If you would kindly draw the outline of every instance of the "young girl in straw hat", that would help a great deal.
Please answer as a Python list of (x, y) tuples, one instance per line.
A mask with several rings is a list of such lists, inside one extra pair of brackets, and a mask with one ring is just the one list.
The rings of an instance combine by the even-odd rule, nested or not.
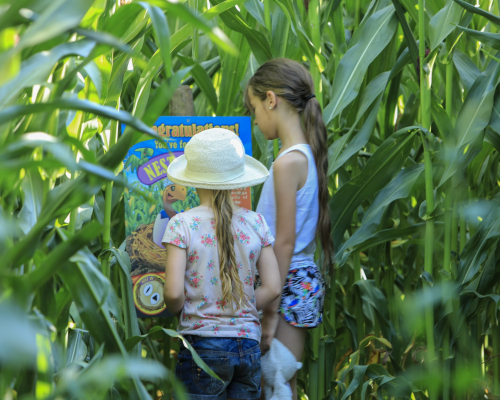
[[(308, 71), (297, 62), (287, 59), (274, 59), (263, 64), (249, 81), (245, 95), (245, 106), (255, 114), (255, 123), (268, 140), (281, 139), (281, 148), (270, 170), (271, 178), (264, 184), (257, 209), (266, 219), (276, 240), (273, 247), (279, 264), (283, 291), (280, 297), (264, 310), (262, 325), (263, 329), (261, 345), (263, 352), (267, 351), (274, 336), (294, 354), (298, 362), (302, 358), (307, 329), (316, 327), (321, 323), (324, 299), (324, 284), (320, 273), (313, 259), (318, 237), (324, 256), (323, 267), (330, 267), (333, 251), (333, 244), (330, 237), (330, 218), (328, 208), (327, 163), (327, 134), (320, 106), (314, 94), (314, 84)], [(296, 374), (290, 382), (294, 400), (297, 398)]]
[[(194, 364), (190, 352), (181, 345), (175, 374), (185, 384), (191, 400), (226, 399), (259, 399), (261, 375), (259, 340), (262, 334), (257, 311), (267, 306), (279, 296), (281, 285), (278, 266), (271, 244), (274, 240), (264, 219), (260, 214), (241, 208), (236, 208), (231, 201), (231, 189), (243, 188), (264, 182), (269, 175), (267, 169), (255, 159), (245, 155), (243, 146), (239, 138), (229, 130), (216, 128), (204, 131), (194, 136), (186, 146), (184, 155), (176, 158), (168, 168), (168, 178), (175, 183), (196, 188), (200, 199), (200, 206), (174, 216), (169, 222), (163, 240), (167, 253), (164, 299), (168, 308), (174, 314), (180, 313), (178, 331), (192, 345), (203, 360), (223, 381), (214, 379)], [(263, 285), (254, 291), (254, 281), (257, 269)]]

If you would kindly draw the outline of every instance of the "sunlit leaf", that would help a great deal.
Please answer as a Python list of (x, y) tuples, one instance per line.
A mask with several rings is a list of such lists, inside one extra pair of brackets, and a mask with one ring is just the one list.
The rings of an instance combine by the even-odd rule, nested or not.
[(376, 13), (370, 18), (364, 27), (362, 38), (352, 47), (347, 52), (341, 61), (334, 79), (332, 99), (324, 111), (324, 118), (326, 125), (349, 104), (353, 101), (359, 91), (364, 75), (370, 64), (386, 46), (392, 37), (397, 27), (397, 18), (395, 14), (394, 7), (391, 5)]

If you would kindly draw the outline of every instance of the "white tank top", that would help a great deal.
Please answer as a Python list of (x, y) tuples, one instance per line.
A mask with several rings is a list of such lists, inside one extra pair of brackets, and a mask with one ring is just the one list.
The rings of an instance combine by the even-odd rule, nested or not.
[[(296, 236), (294, 252), (292, 258), (292, 262), (301, 261), (308, 259), (314, 259), (314, 254), (316, 247), (315, 237), (319, 214), (318, 182), (316, 165), (312, 151), (308, 144), (299, 144), (290, 147), (281, 153), (277, 159), (286, 154), (292, 151), (300, 151), (307, 157), (308, 163), (308, 172), (306, 181), (304, 185), (296, 194)], [(271, 166), (270, 172), (270, 176), (264, 184), (262, 190), (257, 208), (257, 212), (264, 216), (273, 236), (276, 237), (276, 202), (274, 188), (274, 179), (273, 166)]]

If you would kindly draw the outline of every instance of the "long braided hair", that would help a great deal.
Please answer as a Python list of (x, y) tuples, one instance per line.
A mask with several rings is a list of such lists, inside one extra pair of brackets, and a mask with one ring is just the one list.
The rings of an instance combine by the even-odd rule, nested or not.
[(232, 228), (233, 206), (230, 190), (214, 190), (212, 201), (215, 220), (215, 230), (217, 241), (217, 245), (219, 260), (221, 287), (222, 287), (223, 298), (222, 308), (229, 306), (232, 310), (241, 308), (245, 298), (244, 287), (239, 275), (235, 254), (233, 232)]

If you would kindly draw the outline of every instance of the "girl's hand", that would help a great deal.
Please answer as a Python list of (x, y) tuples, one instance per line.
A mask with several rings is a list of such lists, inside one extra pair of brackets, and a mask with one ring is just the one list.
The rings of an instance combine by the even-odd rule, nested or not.
[[(255, 290), (256, 308), (260, 310), (264, 309), (280, 297), (282, 285), (281, 284), (279, 268), (274, 252), (270, 245), (262, 248), (260, 255), (256, 265), (262, 284), (262, 285)], [(278, 303), (275, 309), (277, 311)]]
[(261, 352), (263, 356), (269, 350), (271, 345), (272, 340), (275, 336), (277, 329), (279, 321), (279, 314), (276, 312), (264, 312), (263, 320), (261, 324), (262, 328), (262, 335), (260, 345)]

